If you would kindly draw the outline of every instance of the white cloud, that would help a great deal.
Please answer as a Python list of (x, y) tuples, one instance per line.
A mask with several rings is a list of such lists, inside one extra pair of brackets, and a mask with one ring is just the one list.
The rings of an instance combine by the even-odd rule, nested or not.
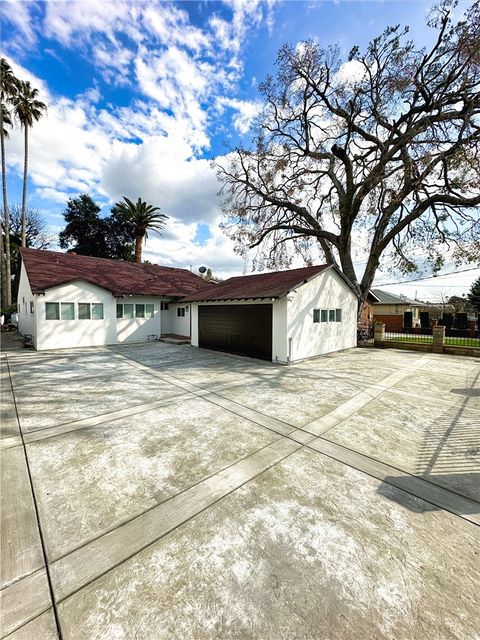
[(212, 235), (203, 245), (193, 242), (196, 231), (196, 225), (183, 225), (169, 220), (166, 226), (169, 230), (173, 229), (173, 233), (165, 234), (164, 238), (152, 235), (146, 242), (144, 254), (145, 258), (166, 266), (182, 268), (189, 268), (191, 264), (193, 272), (197, 272), (200, 266), (208, 266), (217, 277), (226, 278), (234, 275), (238, 275), (244, 271), (244, 262), (242, 258), (234, 253), (233, 244), (221, 231), (218, 224), (212, 225)]
[(233, 124), (236, 130), (243, 134), (247, 133), (251, 126), (253, 119), (259, 114), (262, 109), (262, 103), (258, 101), (239, 100), (234, 98), (221, 97), (217, 99), (217, 103), (222, 110), (225, 107), (233, 109), (236, 112), (232, 119)]
[[(2, 0), (0, 3), (0, 21), (4, 24), (11, 23), (17, 31), (12, 37), (10, 41), (11, 48), (21, 52), (27, 46), (33, 46), (36, 41), (36, 36), (33, 22), (34, 22), (32, 14), (34, 7), (33, 3), (27, 1), (23, 2), (19, 2), (15, 0)], [(2, 35), (4, 39), (6, 35), (4, 26), (4, 32)]]
[(135, 198), (139, 196), (161, 207), (163, 213), (176, 218), (183, 222), (197, 222), (212, 223), (218, 212), (219, 203), (216, 195), (219, 187), (209, 161), (192, 157), (190, 147), (180, 139), (160, 137), (152, 137), (141, 144), (135, 145), (117, 142), (112, 145), (110, 157), (106, 161), (102, 169), (102, 186), (113, 200), (118, 200), (124, 195)]

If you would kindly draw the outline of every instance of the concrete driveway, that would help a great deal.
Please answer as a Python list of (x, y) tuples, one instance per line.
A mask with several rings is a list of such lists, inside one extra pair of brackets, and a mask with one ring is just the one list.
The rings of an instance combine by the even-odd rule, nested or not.
[(480, 637), (479, 609), (480, 525), (480, 359), (389, 350), (357, 349), (286, 367), (196, 349), (153, 343), (130, 346), (36, 353), (19, 350), (2, 356), (2, 636), (14, 640), (61, 638), (75, 640), (207, 640), (211, 639), (270, 640), (474, 639)]

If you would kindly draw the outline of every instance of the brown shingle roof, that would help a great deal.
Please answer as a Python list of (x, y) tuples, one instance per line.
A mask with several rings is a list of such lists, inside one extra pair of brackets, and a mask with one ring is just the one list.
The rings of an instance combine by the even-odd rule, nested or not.
[(327, 265), (318, 265), (303, 268), (237, 277), (233, 277), (216, 285), (210, 289), (188, 295), (184, 300), (185, 302), (202, 301), (213, 301), (268, 298), (278, 298), (330, 267)]
[(21, 249), (21, 253), (31, 287), (33, 293), (43, 293), (46, 289), (78, 280), (83, 280), (107, 290), (117, 297), (124, 295), (161, 295), (179, 297), (194, 293), (203, 288), (212, 287), (205, 280), (187, 270), (153, 265), (146, 265), (81, 255), (32, 249)]

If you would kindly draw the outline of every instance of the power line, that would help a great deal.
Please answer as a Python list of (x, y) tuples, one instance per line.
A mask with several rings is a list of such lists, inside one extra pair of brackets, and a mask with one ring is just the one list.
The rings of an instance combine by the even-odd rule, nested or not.
[[(434, 276), (432, 275), (410, 280), (399, 281), (393, 282), (383, 282), (378, 284), (378, 286), (383, 286), (401, 284), (406, 284), (413, 283), (424, 280), (436, 280), (439, 278), (453, 275), (457, 275), (463, 273), (478, 270), (480, 269), (479, 265), (476, 267), (470, 268), (462, 270)], [(441, 286), (447, 286), (446, 284)]]

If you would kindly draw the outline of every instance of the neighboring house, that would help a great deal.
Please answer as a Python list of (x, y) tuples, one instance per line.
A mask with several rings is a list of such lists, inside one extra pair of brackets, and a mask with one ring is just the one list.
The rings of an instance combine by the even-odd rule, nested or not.
[(424, 303), (412, 300), (404, 296), (400, 296), (377, 289), (372, 289), (371, 293), (379, 300), (373, 303), (373, 318), (374, 322), (381, 322), (385, 324), (386, 331), (391, 331), (393, 332), (402, 331), (404, 324), (404, 313), (408, 311), (412, 312), (413, 316), (413, 326), (420, 326), (420, 311), (425, 307)]
[(33, 335), (34, 347), (39, 350), (57, 348), (105, 345), (126, 342), (145, 341), (152, 336), (159, 337), (166, 334), (190, 336), (190, 318), (189, 305), (180, 302), (185, 296), (210, 286), (203, 279), (187, 270), (125, 262), (79, 255), (31, 249), (21, 249), (22, 262), (18, 295), (19, 332)]
[(356, 346), (357, 315), (358, 299), (350, 283), (335, 266), (321, 265), (285, 271), (231, 278), (216, 285), (210, 289), (191, 294), (183, 300), (191, 304), (192, 331), (191, 344), (195, 346), (246, 355), (282, 363), (292, 362)]

